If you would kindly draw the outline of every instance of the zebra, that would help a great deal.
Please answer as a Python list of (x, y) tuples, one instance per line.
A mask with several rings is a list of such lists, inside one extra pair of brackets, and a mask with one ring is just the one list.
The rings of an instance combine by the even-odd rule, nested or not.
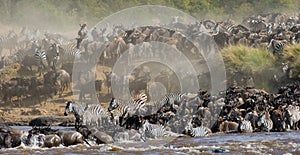
[(145, 103), (147, 100), (147, 95), (143, 93), (142, 94), (141, 93), (137, 99), (122, 100), (114, 98), (112, 98), (109, 105), (108, 110), (111, 111), (117, 108), (117, 107), (125, 105), (130, 107), (132, 110), (136, 110), (135, 111), (140, 109), (144, 107)]
[(56, 66), (58, 61), (59, 61), (60, 55), (60, 53), (59, 53), (61, 49), (58, 45), (59, 44), (54, 43), (53, 44), (52, 43), (48, 49), (47, 48), (46, 54), (48, 66), (52, 67), (53, 70), (56, 70)]
[(92, 126), (94, 124), (98, 127), (104, 125), (104, 120), (106, 123), (106, 125), (109, 121), (108, 116), (109, 118), (109, 113), (107, 109), (103, 108), (100, 104), (90, 104), (85, 107), (83, 115), (83, 125), (87, 125)]
[[(80, 126), (85, 125), (91, 125), (96, 124), (97, 128), (99, 125), (103, 125), (104, 119), (109, 117), (109, 112), (99, 104), (79, 104), (74, 102), (68, 101), (65, 103), (67, 104), (65, 110), (64, 115), (66, 116), (70, 113), (74, 113), (75, 119), (75, 127), (77, 130)], [(109, 122), (107, 119), (107, 123)]]
[(285, 110), (285, 121), (288, 128), (288, 129), (293, 128), (291, 129), (297, 130), (298, 126), (300, 122), (300, 110), (299, 106), (291, 105), (289, 105)]
[(268, 111), (263, 111), (260, 116), (258, 120), (257, 124), (261, 131), (265, 131), (270, 132), (271, 129), (272, 131), (273, 126), (273, 122)]
[(129, 112), (131, 111), (129, 107), (130, 106), (128, 106), (124, 104), (121, 105), (112, 110), (109, 110), (110, 114), (111, 114), (111, 118), (112, 122), (114, 125), (118, 125), (119, 124), (121, 126), (123, 126), (126, 121), (123, 120), (129, 117)]
[(162, 97), (159, 101), (154, 104), (159, 107), (158, 111), (163, 111), (164, 108), (167, 108), (169, 111), (169, 109), (174, 110), (175, 106), (175, 105), (180, 106), (183, 101), (188, 101), (188, 94), (184, 93), (169, 93)]
[(108, 110), (111, 114), (111, 118), (113, 122), (115, 125), (120, 124), (121, 126), (125, 125), (122, 123), (125, 123), (125, 119), (134, 115), (140, 115), (142, 111), (147, 111), (144, 109), (145, 103), (147, 100), (147, 95), (143, 93), (139, 95), (139, 96), (137, 99), (121, 100), (120, 99), (112, 98), (108, 108)]
[(191, 122), (189, 122), (184, 129), (183, 134), (190, 135), (188, 136), (195, 137), (201, 137), (208, 136), (213, 132), (210, 129), (202, 125), (198, 127), (196, 127), (194, 128)]
[(121, 100), (113, 98), (112, 97), (108, 110), (111, 114), (111, 118), (113, 121), (115, 125), (120, 124), (122, 127), (124, 122), (122, 121), (134, 115), (140, 115), (141, 113), (141, 111), (147, 111), (144, 109), (143, 108), (145, 104), (145, 100), (140, 99), (132, 100)]
[(239, 122), (240, 120), (238, 130), (243, 133), (252, 133), (253, 132), (253, 128), (251, 122), (248, 120), (246, 120), (241, 117), (240, 116)]
[(148, 120), (146, 120), (142, 127), (142, 132), (141, 136), (144, 141), (149, 138), (155, 139), (153, 138), (155, 138), (167, 136), (166, 130), (164, 126), (163, 125), (153, 124), (149, 123)]
[(12, 52), (14, 49), (15, 51), (17, 46), (18, 40), (17, 34), (13, 31), (10, 31), (8, 35), (4, 36), (0, 36), (0, 53), (1, 53), (3, 49), (9, 49), (10, 51), (10, 55), (12, 55)]
[(67, 101), (66, 104), (68, 105), (66, 105), (64, 114), (66, 117), (69, 113), (73, 113), (75, 117), (75, 128), (78, 129), (81, 125), (82, 127), (83, 121), (83, 116), (86, 105), (76, 103), (71, 101)]
[(34, 56), (36, 63), (36, 64), (38, 67), (38, 71), (41, 77), (42, 71), (46, 68), (47, 64), (47, 61), (46, 52), (39, 47), (40, 48), (36, 48), (34, 52)]
[(61, 62), (70, 61), (79, 60), (83, 60), (83, 50), (77, 48), (77, 43), (73, 41), (72, 41), (70, 42), (69, 42), (65, 44), (59, 46), (59, 54)]
[(257, 112), (254, 110), (252, 111), (247, 113), (244, 118), (245, 120), (249, 120), (251, 123), (253, 131), (254, 130), (256, 130), (257, 126), (258, 116)]
[(287, 43), (285, 40), (279, 40), (271, 39), (271, 40), (268, 46), (267, 47), (274, 55), (278, 55), (281, 56), (283, 52), (284, 47), (288, 44)]

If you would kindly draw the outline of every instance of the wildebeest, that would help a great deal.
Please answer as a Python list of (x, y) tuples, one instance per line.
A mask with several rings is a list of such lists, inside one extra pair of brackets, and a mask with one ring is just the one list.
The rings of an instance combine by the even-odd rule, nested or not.
[(64, 91), (69, 89), (70, 88), (71, 78), (69, 73), (64, 70), (59, 70), (55, 73), (58, 74), (55, 76), (57, 76), (56, 80), (59, 86), (59, 95), (61, 96)]
[(1, 126), (0, 129), (0, 148), (7, 148), (16, 147), (20, 145), (24, 137), (23, 138), (24, 133), (23, 131), (11, 128), (12, 127), (5, 126)]
[(61, 139), (63, 145), (66, 146), (74, 145), (83, 143), (83, 138), (82, 134), (78, 133), (80, 132), (74, 131), (58, 131), (58, 133), (57, 133)]

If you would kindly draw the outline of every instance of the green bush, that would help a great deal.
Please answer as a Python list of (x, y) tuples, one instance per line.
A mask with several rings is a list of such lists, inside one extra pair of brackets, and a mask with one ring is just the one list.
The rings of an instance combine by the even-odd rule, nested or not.
[(283, 56), (283, 60), (284, 62), (288, 62), (293, 69), (294, 75), (294, 76), (298, 77), (296, 76), (300, 75), (300, 44), (296, 44), (292, 46), (287, 46), (284, 51)]
[(230, 46), (222, 50), (222, 54), (225, 64), (227, 70), (233, 72), (243, 72), (243, 73), (252, 75), (254, 74), (258, 74), (270, 67), (275, 66), (276, 59), (273, 54), (268, 51), (265, 49), (253, 48), (241, 45), (236, 45), (238, 46)]

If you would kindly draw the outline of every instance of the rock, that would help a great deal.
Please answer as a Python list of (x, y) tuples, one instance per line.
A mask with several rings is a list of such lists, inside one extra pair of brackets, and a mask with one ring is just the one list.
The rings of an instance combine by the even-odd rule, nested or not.
[(73, 119), (64, 119), (66, 120), (62, 120), (62, 122), (57, 125), (59, 126), (64, 126), (65, 127), (74, 126), (75, 122)]
[(40, 117), (32, 119), (29, 123), (29, 126), (49, 126), (54, 124), (57, 120), (55, 118), (51, 117)]

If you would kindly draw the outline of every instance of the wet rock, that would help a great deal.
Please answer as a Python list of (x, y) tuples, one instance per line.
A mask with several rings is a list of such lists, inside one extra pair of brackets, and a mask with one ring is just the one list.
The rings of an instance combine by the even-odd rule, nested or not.
[(218, 148), (211, 151), (214, 153), (220, 153), (229, 152), (229, 150), (222, 148)]
[(49, 126), (45, 127), (34, 127), (30, 130), (29, 131), (28, 133), (33, 134), (46, 134), (44, 135), (56, 134), (58, 130), (59, 129), (53, 129)]
[(32, 119), (29, 123), (29, 126), (49, 126), (53, 124), (57, 121), (55, 118), (51, 117), (40, 117)]
[(64, 119), (66, 120), (62, 120), (62, 122), (57, 125), (59, 126), (64, 126), (65, 127), (74, 126), (75, 123), (73, 119)]

